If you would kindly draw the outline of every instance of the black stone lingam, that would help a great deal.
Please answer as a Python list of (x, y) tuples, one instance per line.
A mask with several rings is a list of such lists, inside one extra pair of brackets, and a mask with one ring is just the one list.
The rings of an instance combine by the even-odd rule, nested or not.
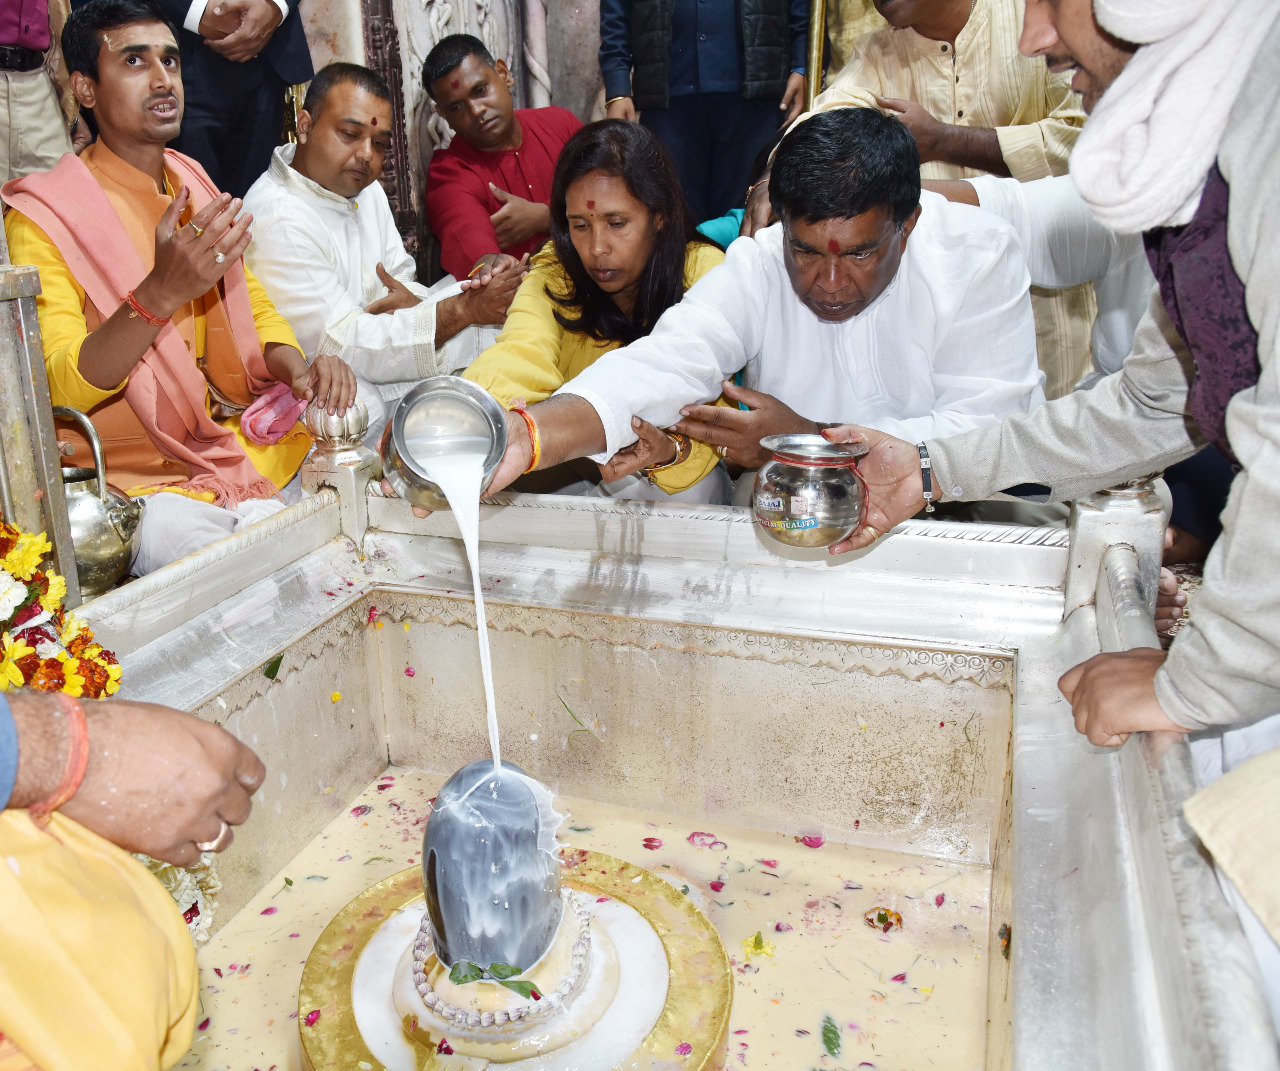
[(438, 794), (424, 834), (422, 865), (428, 915), (435, 953), (447, 968), (465, 960), (485, 968), (499, 962), (528, 970), (544, 955), (556, 934), (562, 915), (560, 865), (555, 853), (555, 827), (560, 819), (551, 810), (549, 794), (517, 767), (504, 761), (498, 771), (490, 758), (464, 766), (447, 781)]

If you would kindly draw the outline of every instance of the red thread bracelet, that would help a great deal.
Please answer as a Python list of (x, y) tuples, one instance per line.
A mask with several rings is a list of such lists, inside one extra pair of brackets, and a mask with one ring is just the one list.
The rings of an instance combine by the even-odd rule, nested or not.
[(57, 697), (63, 707), (68, 723), (68, 754), (61, 781), (50, 797), (27, 808), (29, 816), (38, 827), (43, 829), (48, 825), (52, 813), (66, 804), (80, 788), (86, 773), (89, 754), (87, 718), (80, 704), (74, 698), (60, 692)]
[(524, 404), (523, 399), (517, 399), (513, 404), (513, 411), (517, 412), (524, 420), (527, 426), (530, 438), (532, 455), (530, 463), (524, 473), (534, 472), (541, 459), (541, 442), (540, 433), (536, 423), (527, 411)]
[(131, 316), (142, 319), (152, 327), (162, 327), (170, 322), (170, 318), (157, 317), (143, 306), (136, 297), (134, 291), (130, 290), (126, 295), (125, 302), (132, 309)]

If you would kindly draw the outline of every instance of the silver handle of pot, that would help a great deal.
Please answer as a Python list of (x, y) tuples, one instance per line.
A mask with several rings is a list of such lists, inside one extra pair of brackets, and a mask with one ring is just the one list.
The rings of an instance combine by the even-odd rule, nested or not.
[(92, 422), (86, 414), (73, 408), (64, 406), (55, 406), (51, 408), (55, 417), (70, 420), (78, 424), (89, 440), (98, 484), (98, 495), (103, 504), (110, 509), (111, 503), (109, 499), (101, 440)]

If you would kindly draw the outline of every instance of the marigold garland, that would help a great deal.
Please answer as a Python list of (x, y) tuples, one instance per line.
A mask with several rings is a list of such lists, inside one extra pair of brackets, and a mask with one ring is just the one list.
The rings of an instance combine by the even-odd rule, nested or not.
[(64, 577), (40, 565), (52, 548), (44, 533), (32, 535), (0, 521), (0, 692), (22, 687), (49, 692), (64, 692), (75, 697), (102, 698), (117, 692), (122, 669), (114, 655), (95, 642), (89, 626), (61, 606), (67, 590)]

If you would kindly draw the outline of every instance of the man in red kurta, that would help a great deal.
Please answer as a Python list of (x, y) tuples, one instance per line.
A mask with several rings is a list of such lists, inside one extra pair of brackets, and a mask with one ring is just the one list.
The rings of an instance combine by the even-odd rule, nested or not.
[(564, 144), (583, 124), (570, 112), (560, 107), (514, 110), (510, 89), (514, 80), (504, 61), (495, 61), (482, 42), (473, 36), (460, 34), (444, 38), (429, 54), (423, 67), (423, 84), (455, 135), (448, 148), (435, 150), (428, 169), (425, 209), (428, 225), (440, 243), (442, 268), (460, 280), (469, 276), (478, 265), (497, 271), (503, 253), (518, 259), (538, 249), (548, 237), (551, 185), (555, 165)]

